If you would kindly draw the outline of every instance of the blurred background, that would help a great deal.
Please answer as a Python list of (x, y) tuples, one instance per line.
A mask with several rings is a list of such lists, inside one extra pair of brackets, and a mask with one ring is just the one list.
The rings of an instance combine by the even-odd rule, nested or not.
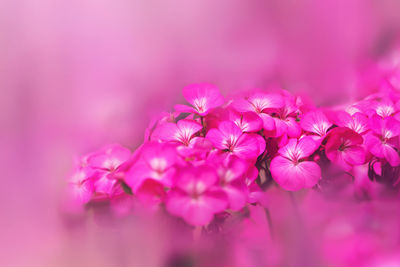
[(83, 258), (89, 250), (99, 262), (98, 266), (107, 266), (108, 253), (99, 255), (96, 239), (85, 233), (78, 234), (81, 238), (71, 237), (65, 227), (60, 209), (65, 181), (75, 156), (95, 149), (105, 144), (115, 142), (134, 148), (143, 140), (144, 129), (152, 116), (162, 110), (169, 111), (175, 103), (184, 101), (180, 94), (183, 85), (198, 82), (209, 82), (217, 84), (225, 94), (256, 87), (265, 88), (272, 84), (277, 84), (292, 92), (308, 94), (317, 104), (328, 105), (343, 103), (364, 95), (354, 84), (355, 74), (359, 68), (384, 55), (398, 42), (400, 27), (400, 2), (396, 0), (308, 0), (294, 1), (262, 0), (250, 1), (228, 0), (217, 1), (95, 0), (0, 0), (0, 133), (0, 160), (3, 172), (0, 199), (2, 213), (0, 223), (1, 249), (0, 266), (62, 266), (66, 259)]

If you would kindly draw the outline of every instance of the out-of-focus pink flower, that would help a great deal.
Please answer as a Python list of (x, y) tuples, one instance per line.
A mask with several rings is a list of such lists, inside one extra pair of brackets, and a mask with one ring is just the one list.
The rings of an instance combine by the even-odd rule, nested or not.
[(265, 148), (265, 143), (264, 139), (260, 136), (255, 134), (251, 134), (243, 133), (239, 127), (234, 123), (230, 121), (224, 121), (219, 124), (218, 129), (210, 129), (205, 137), (212, 142), (215, 147), (225, 152), (228, 152), (241, 158), (248, 159), (253, 159), (258, 157), (262, 153)]
[(350, 129), (345, 127), (338, 127), (331, 130), (328, 135), (328, 139), (325, 148), (325, 153), (329, 160), (338, 165), (346, 171), (350, 171), (353, 166), (358, 165), (362, 165), (365, 161), (365, 151), (363, 147), (362, 148), (363, 139), (361, 135)]
[(110, 172), (114, 171), (123, 163), (128, 160), (131, 154), (130, 150), (119, 145), (110, 145), (92, 154), (88, 157), (87, 161), (90, 167), (95, 169), (99, 169)]
[(318, 143), (310, 137), (304, 137), (299, 140), (295, 139), (290, 139), (287, 145), (278, 150), (279, 155), (272, 160), (270, 166), (272, 176), (275, 181), (283, 188), (290, 191), (295, 191), (304, 188), (310, 188), (317, 184), (317, 183), (321, 177), (321, 170), (318, 164), (314, 162), (305, 160), (318, 148)]
[(282, 96), (278, 94), (270, 94), (259, 92), (261, 93), (255, 93), (246, 99), (241, 99), (243, 98), (236, 99), (232, 102), (232, 106), (239, 112), (250, 112), (248, 111), (254, 112), (259, 115), (263, 122), (263, 126), (265, 130), (271, 131), (275, 130), (275, 125), (274, 121), (270, 115), (271, 111), (284, 107), (284, 102)]
[(375, 156), (382, 159), (386, 159), (390, 165), (394, 167), (400, 165), (400, 158), (398, 153), (399, 145), (400, 126), (400, 122), (392, 117), (381, 118), (380, 116), (374, 115), (370, 120), (370, 126), (371, 132), (365, 136), (365, 142), (368, 150)]
[(241, 159), (234, 156), (227, 156), (229, 157), (222, 156), (223, 158), (214, 162), (216, 167), (219, 178), (219, 183), (221, 188), (226, 194), (228, 198), (229, 204), (229, 208), (233, 210), (239, 210), (245, 206), (247, 199), (248, 192), (247, 187), (245, 181), (245, 175), (249, 164), (245, 161)]
[(136, 192), (146, 179), (153, 179), (168, 187), (172, 185), (172, 178), (175, 172), (174, 165), (177, 159), (176, 149), (176, 145), (165, 143), (150, 142), (143, 145), (141, 152), (140, 158), (131, 168), (127, 173), (125, 179), (126, 183), (131, 187), (133, 192)]
[(215, 213), (222, 212), (227, 207), (228, 203), (226, 195), (216, 184), (218, 180), (217, 174), (213, 168), (205, 166), (199, 167), (192, 166), (181, 170), (177, 174), (177, 180), (176, 185), (169, 193), (166, 200), (166, 207), (169, 212), (174, 215), (183, 218), (188, 223), (194, 225), (205, 225), (211, 222)]
[(224, 99), (219, 90), (216, 86), (209, 84), (193, 84), (188, 86), (183, 89), (183, 95), (186, 100), (193, 106), (191, 107), (183, 105), (175, 105), (175, 110), (181, 112), (185, 112), (194, 113), (200, 116), (204, 116), (208, 114), (212, 109), (218, 107), (224, 103)]
[(166, 123), (162, 124), (153, 131), (152, 140), (170, 141), (178, 143), (185, 146), (189, 146), (195, 134), (203, 128), (201, 124), (193, 120), (184, 119), (180, 120), (176, 123)]
[(84, 204), (90, 201), (93, 195), (94, 191), (93, 181), (92, 180), (95, 173), (93, 170), (87, 167), (83, 167), (76, 170), (71, 176), (68, 183), (68, 193), (73, 202), (79, 205)]
[[(119, 166), (121, 166), (130, 158), (131, 154), (130, 150), (119, 145), (113, 144), (115, 145), (110, 145), (94, 153), (90, 154), (87, 158), (87, 163), (89, 167), (96, 171), (94, 182), (94, 186), (95, 192), (99, 194), (103, 194), (108, 197), (122, 192), (115, 187), (119, 178), (119, 177), (114, 175), (118, 173)], [(102, 195), (97, 195), (100, 197)]]
[(328, 130), (332, 125), (332, 124), (321, 110), (314, 110), (305, 114), (303, 118), (301, 119), (300, 124), (303, 130), (304, 130), (315, 135), (313, 138), (321, 142), (326, 135)]

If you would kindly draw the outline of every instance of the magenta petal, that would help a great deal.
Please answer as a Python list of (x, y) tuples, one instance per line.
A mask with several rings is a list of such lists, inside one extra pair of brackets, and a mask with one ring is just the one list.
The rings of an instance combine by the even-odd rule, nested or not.
[(200, 198), (202, 202), (206, 205), (215, 213), (221, 212), (227, 208), (228, 204), (227, 196), (226, 196), (225, 192), (221, 190), (216, 188), (217, 189), (211, 189), (203, 194), (201, 198)]
[(199, 115), (203, 116), (207, 115), (210, 110), (219, 106), (224, 103), (224, 99), (219, 90), (216, 86), (209, 84), (191, 84), (193, 85), (186, 86), (183, 90), (183, 95), (186, 100), (192, 105)]
[(304, 158), (309, 156), (313, 154), (318, 148), (319, 147), (319, 143), (317, 142), (311, 137), (306, 136), (306, 137), (301, 138), (298, 142), (296, 148), (299, 152), (300, 158)]
[(278, 94), (255, 93), (255, 94), (249, 97), (248, 100), (255, 108), (259, 113), (264, 111), (268, 109), (275, 109), (282, 108), (284, 105), (284, 100), (282, 96)]
[(225, 137), (237, 139), (238, 138), (242, 135), (242, 132), (240, 128), (234, 123), (230, 121), (224, 121), (219, 124), (218, 128), (220, 131)]
[(131, 154), (130, 150), (119, 145), (109, 145), (98, 151), (89, 156), (87, 160), (91, 167), (112, 170), (116, 169), (117, 167), (127, 160), (128, 160)]
[(395, 119), (396, 118), (390, 117), (388, 117), (384, 119), (384, 125), (386, 130), (389, 131), (390, 131), (391, 137), (399, 136), (400, 134), (400, 122)]
[(178, 130), (178, 128), (176, 124), (172, 123), (162, 123), (154, 130), (152, 136), (151, 135), (151, 140), (158, 141), (158, 140), (165, 141), (175, 141)]
[(366, 155), (365, 150), (360, 146), (352, 146), (344, 151), (343, 156), (344, 160), (354, 166), (355, 165), (360, 165), (364, 164)]
[(400, 165), (400, 158), (398, 153), (394, 148), (389, 145), (385, 144), (386, 145), (382, 145), (383, 154), (386, 159), (392, 167), (396, 167)]
[(233, 153), (237, 156), (241, 158), (248, 159), (257, 158), (260, 153), (260, 146), (259, 139), (253, 135), (251, 134), (243, 134), (238, 140), (233, 150)]
[(218, 129), (210, 129), (206, 135), (206, 137), (216, 148), (221, 149), (221, 150), (226, 148), (226, 146), (224, 142), (224, 137)]
[(283, 135), (283, 134), (287, 134), (287, 125), (284, 121), (279, 118), (273, 118), (275, 123), (275, 137), (279, 137)]
[(277, 183), (283, 188), (290, 191), (294, 191), (299, 190), (303, 188), (309, 188), (314, 186), (318, 182), (321, 177), (321, 171), (319, 166), (314, 162), (306, 161), (295, 164), (289, 160), (280, 156), (276, 156), (272, 161), (270, 167), (272, 176)]
[(249, 101), (246, 100), (241, 98), (238, 98), (233, 101), (231, 105), (232, 105), (233, 108), (239, 112), (247, 112), (251, 111), (253, 112), (255, 111), (254, 108)]
[(194, 108), (186, 105), (185, 105), (178, 104), (174, 106), (174, 109), (179, 112), (186, 113), (194, 113), (197, 111)]
[(236, 186), (234, 185), (230, 185), (223, 187), (223, 189), (226, 194), (228, 198), (229, 204), (229, 208), (232, 210), (237, 211), (241, 209), (245, 206), (247, 199), (247, 194), (246, 187), (243, 183), (242, 187), (241, 185)]
[(311, 111), (305, 114), (300, 123), (301, 127), (306, 131), (314, 133), (321, 136), (325, 135), (328, 130), (332, 125), (324, 114), (324, 113), (318, 110), (314, 110), (316, 111)]
[(295, 118), (290, 117), (286, 119), (287, 129), (287, 135), (292, 138), (296, 138), (300, 137), (302, 131), (299, 123), (297, 123)]
[(79, 183), (70, 183), (68, 187), (68, 192), (74, 202), (81, 204), (84, 204), (90, 201), (92, 197), (94, 189), (92, 183), (88, 181), (87, 182)]
[(372, 134), (367, 134), (365, 137), (365, 144), (368, 150), (375, 156), (379, 158), (383, 158), (384, 157), (382, 145), (383, 147), (383, 145), (380, 139), (376, 136)]
[(195, 226), (201, 226), (209, 224), (212, 220), (214, 215), (214, 213), (211, 208), (208, 204), (202, 201), (198, 200), (189, 200), (188, 202), (181, 206), (183, 219), (188, 223)]
[(166, 201), (166, 207), (169, 213), (170, 213), (176, 216), (182, 216), (184, 208), (185, 207), (191, 202), (191, 198), (187, 195), (180, 191), (175, 190), (171, 190), (168, 194)]
[(275, 122), (273, 118), (268, 114), (264, 113), (260, 113), (259, 115), (261, 118), (263, 122), (263, 128), (268, 131), (274, 131), (276, 128)]

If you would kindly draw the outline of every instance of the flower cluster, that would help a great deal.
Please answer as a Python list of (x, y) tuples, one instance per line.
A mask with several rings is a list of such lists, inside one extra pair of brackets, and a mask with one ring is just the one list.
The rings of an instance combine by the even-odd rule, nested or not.
[(354, 186), (362, 186), (361, 177), (371, 182), (383, 182), (394, 188), (398, 184), (400, 176), (400, 93), (393, 88), (370, 96), (352, 105), (321, 109), (309, 104), (301, 98), (283, 90), (267, 92), (259, 90), (225, 99), (213, 84), (193, 84), (183, 89), (183, 96), (190, 105), (175, 105), (175, 112), (162, 114), (150, 123), (146, 130), (144, 143), (133, 153), (119, 145), (111, 145), (81, 158), (69, 181), (70, 191), (77, 203), (84, 204), (101, 200), (111, 201), (128, 196), (146, 205), (164, 207), (171, 214), (181, 218), (190, 225), (201, 226), (210, 224), (217, 214), (239, 212), (250, 204), (263, 204), (263, 194), (272, 186), (279, 185), (283, 190), (294, 191), (309, 188), (319, 190), (324, 187), (323, 179), (328, 179), (327, 166), (352, 177)]

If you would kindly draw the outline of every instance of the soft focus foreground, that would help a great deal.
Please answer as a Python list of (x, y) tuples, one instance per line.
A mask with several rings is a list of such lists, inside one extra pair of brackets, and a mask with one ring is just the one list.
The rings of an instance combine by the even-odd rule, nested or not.
[[(395, 66), (398, 62), (395, 47), (399, 32), (400, 10), (398, 1), (303, 1), (296, 3), (265, 1), (250, 4), (239, 1), (159, 4), (134, 1), (58, 1), (1, 1), (1, 26), (0, 47), (2, 96), (1, 100), (2, 144), (1, 161), (4, 165), (2, 193), (1, 248), (1, 266), (160, 266), (196, 263), (203, 265), (261, 266), (266, 265), (323, 266), (358, 265), (383, 266), (398, 262), (398, 206), (396, 166), (398, 149), (396, 130), (391, 129), (398, 110), (397, 94), (388, 94), (387, 85), (398, 88), (399, 81)], [(112, 205), (101, 199), (91, 202), (84, 213), (65, 199), (66, 180), (72, 167), (71, 154), (81, 155), (110, 143), (121, 143), (132, 152), (142, 143), (146, 125), (161, 110), (169, 111), (177, 103), (184, 103), (179, 93), (186, 84), (205, 81), (215, 83), (226, 96), (243, 89), (262, 88), (264, 93), (277, 93), (279, 88), (311, 98), (321, 108), (353, 103), (365, 96), (380, 91), (391, 101), (381, 107), (367, 106), (352, 107), (344, 116), (332, 117), (332, 110), (321, 110), (329, 123), (314, 130), (301, 124), (300, 134), (312, 135), (313, 142), (325, 139), (323, 159), (297, 150), (306, 141), (285, 143), (290, 149), (274, 151), (276, 160), (270, 169), (277, 184), (288, 191), (318, 183), (317, 188), (288, 193), (273, 182), (258, 206), (248, 205), (237, 214), (242, 205), (240, 195), (228, 201), (230, 206), (224, 214), (214, 208), (201, 218), (217, 218), (202, 232), (174, 216), (186, 219), (183, 211), (170, 205), (168, 209), (151, 209), (159, 200), (147, 196), (148, 190), (157, 188), (157, 183), (142, 182), (145, 186), (130, 184), (143, 194), (139, 203), (117, 198)], [(297, 163), (311, 167), (310, 184), (289, 184), (279, 178), (279, 168)], [(230, 149), (217, 142), (230, 122), (211, 132), (212, 146), (222, 150)], [(251, 145), (251, 150), (239, 150), (236, 156), (246, 161), (257, 153)], [(259, 123), (237, 126), (250, 133)], [(294, 117), (282, 111), (271, 116), (277, 118)], [(179, 191), (170, 201), (181, 201), (185, 196)], [(193, 140), (184, 135), (179, 141), (185, 146)], [(361, 127), (366, 115), (373, 126)], [(296, 138), (297, 127), (284, 132)], [(362, 164), (361, 147), (365, 153), (364, 163), (372, 163), (368, 167)], [(319, 119), (319, 111), (307, 118)], [(98, 183), (104, 191), (108, 190), (107, 184)], [(321, 167), (321, 178), (315, 165), (314, 161)], [(254, 115), (245, 115), (245, 119), (254, 120)], [(330, 124), (342, 127), (329, 130)], [(321, 162), (332, 162), (329, 168)], [(375, 113), (366, 112), (366, 108), (373, 109)], [(344, 148), (348, 153), (341, 157)]]

